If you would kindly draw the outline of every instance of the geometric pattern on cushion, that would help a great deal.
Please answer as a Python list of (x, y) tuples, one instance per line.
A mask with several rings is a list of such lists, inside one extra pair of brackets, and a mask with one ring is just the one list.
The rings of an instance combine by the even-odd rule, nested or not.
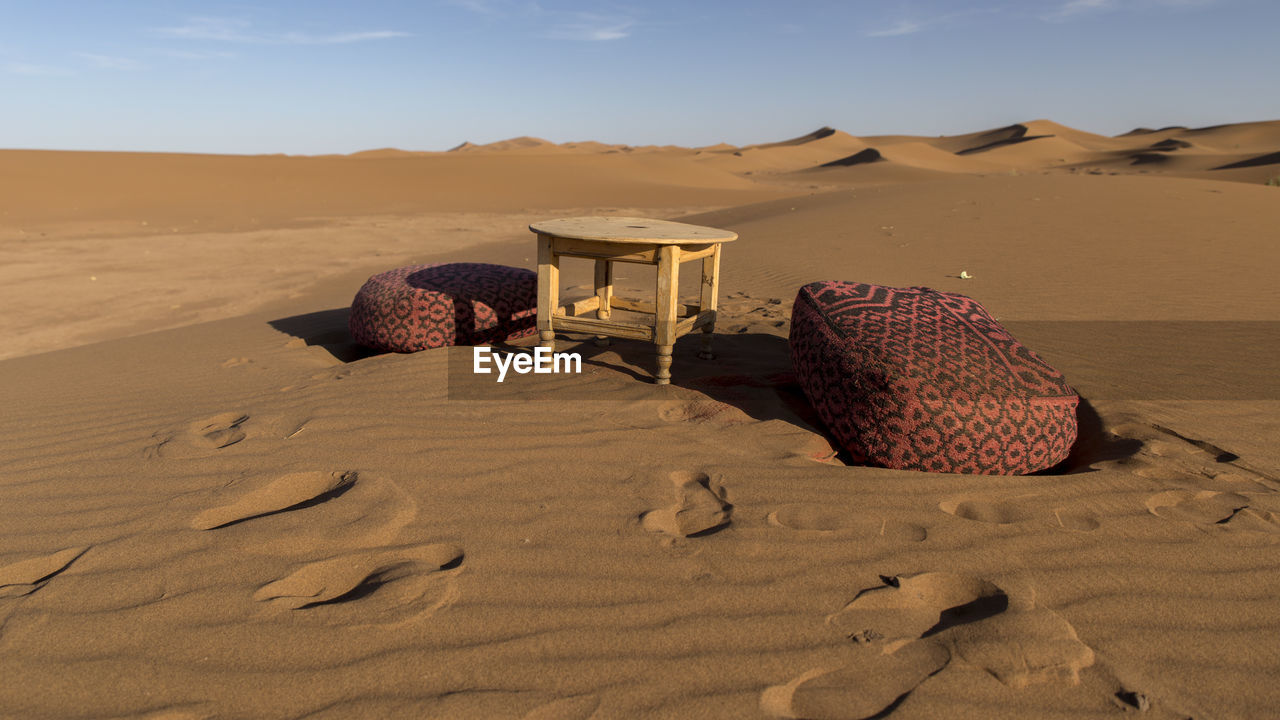
[(968, 474), (1024, 474), (1049, 468), (1065, 459), (1077, 435), (1076, 407), (1080, 399), (1061, 374), (1014, 338), (978, 303), (967, 296), (918, 287), (904, 289), (837, 281), (823, 281), (802, 286), (794, 303), (789, 343), (798, 381), (821, 419), (855, 462), (889, 468)]
[(536, 332), (537, 275), (529, 270), (485, 263), (451, 263), (407, 266), (372, 276), (359, 290), (352, 303), (349, 324), (350, 333), (359, 344), (380, 350), (406, 353), (447, 346), (488, 344), (525, 337)]

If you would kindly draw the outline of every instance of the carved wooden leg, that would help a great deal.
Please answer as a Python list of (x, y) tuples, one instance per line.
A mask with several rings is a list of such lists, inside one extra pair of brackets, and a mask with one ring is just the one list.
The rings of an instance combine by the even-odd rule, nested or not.
[(559, 258), (553, 253), (553, 237), (546, 235), (538, 234), (538, 294), (537, 325), (541, 346), (555, 351), (555, 335), (552, 323), (552, 318), (559, 304)]
[(673, 346), (676, 339), (676, 317), (678, 302), (678, 276), (680, 247), (673, 245), (662, 245), (658, 249), (657, 284), (655, 310), (655, 343), (657, 347), (657, 371), (654, 383), (661, 385), (669, 384), (671, 375), (670, 370)]
[(716, 356), (713, 351), (712, 343), (713, 331), (713, 324), (709, 324), (702, 327), (703, 336), (702, 337), (701, 349), (698, 353), (699, 358), (705, 360), (714, 360)]
[(698, 354), (699, 358), (709, 360), (714, 359), (716, 355), (712, 351), (712, 335), (714, 331), (718, 302), (719, 269), (721, 245), (716, 243), (712, 255), (703, 259), (701, 285), (700, 311), (705, 312), (709, 311), (713, 313), (711, 321), (702, 327), (703, 336), (701, 349)]
[(673, 345), (668, 344), (666, 345), (656, 345), (656, 352), (657, 372), (655, 378), (655, 384), (660, 385), (665, 385), (670, 384), (671, 375), (670, 370), (672, 359)]

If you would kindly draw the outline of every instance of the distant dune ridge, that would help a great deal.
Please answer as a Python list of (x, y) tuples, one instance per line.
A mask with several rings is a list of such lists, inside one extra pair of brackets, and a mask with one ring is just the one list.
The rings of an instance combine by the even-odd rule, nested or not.
[[(482, 145), (465, 142), (444, 153), (381, 148), (339, 156), (294, 157), (0, 150), (0, 209), (7, 225), (76, 220), (145, 222), (188, 230), (216, 227), (263, 227), (290, 217), (340, 216), (373, 210), (395, 213), (432, 209), (480, 209), (501, 206), (520, 195), (524, 206), (548, 201), (559, 192), (585, 191), (578, 201), (589, 204), (604, 195), (601, 186), (640, 193), (640, 186), (681, 185), (703, 188), (743, 189), (743, 178), (781, 183), (872, 183), (962, 174), (1025, 172), (1132, 172), (1262, 183), (1280, 173), (1280, 121), (1242, 123), (1191, 129), (1175, 126), (1154, 130), (1140, 128), (1116, 137), (1104, 137), (1041, 119), (984, 131), (950, 136), (855, 136), (828, 126), (791, 139), (736, 147), (722, 143), (706, 147), (634, 146), (587, 141), (558, 144), (528, 135)], [(625, 167), (616, 162), (620, 155), (644, 159)]]
[[(0, 711), (3, 718), (489, 718), (513, 720), (919, 718), (1264, 719), (1280, 708), (1280, 566), (1280, 283), (1280, 187), (1280, 122), (1138, 130), (1110, 138), (1038, 120), (947, 137), (857, 136), (829, 127), (779, 142), (686, 148), (518, 138), (435, 153), (387, 148), (323, 157), (0, 150)], [(1080, 393), (1080, 441), (1051, 473), (1026, 477), (929, 474), (847, 465), (796, 383), (788, 345), (791, 304), (802, 284), (829, 279), (932, 288), (974, 297)], [(501, 386), (471, 372), (471, 347), (378, 355), (354, 345), (347, 328), (350, 301), (369, 275), (418, 262), (483, 262), (534, 268), (533, 221), (576, 215), (657, 216), (734, 230), (740, 238), (723, 250), (714, 361), (698, 359), (696, 337), (675, 344), (671, 386), (650, 385), (655, 351), (644, 343), (561, 336), (559, 350), (582, 353), (582, 374), (509, 376)], [(653, 293), (653, 270), (629, 265), (614, 268), (620, 296)], [(591, 295), (592, 263), (564, 260), (564, 298)], [(682, 268), (681, 297), (699, 297), (697, 263)]]
[[(669, 146), (637, 148), (594, 142), (572, 142), (558, 145), (538, 138), (521, 137), (480, 146), (464, 142), (450, 152), (549, 153), (564, 151), (607, 153), (644, 151), (703, 156), (698, 159), (733, 173), (784, 173), (822, 167), (849, 167), (884, 160), (897, 166), (960, 173), (1029, 170), (1098, 168), (1109, 172), (1142, 165), (1140, 172), (1158, 171), (1149, 165), (1174, 158), (1152, 154), (1191, 150), (1160, 171), (1180, 174), (1261, 167), (1280, 163), (1273, 154), (1280, 135), (1280, 121), (1231, 124), (1192, 129), (1180, 125), (1157, 129), (1139, 128), (1115, 137), (1093, 134), (1044, 119), (979, 132), (943, 137), (905, 136), (857, 137), (828, 126), (794, 138), (739, 147), (724, 143), (692, 149)], [(1222, 179), (1257, 182), (1268, 180), (1265, 170), (1254, 173), (1238, 173)], [(968, 164), (958, 159), (972, 156), (985, 162)]]

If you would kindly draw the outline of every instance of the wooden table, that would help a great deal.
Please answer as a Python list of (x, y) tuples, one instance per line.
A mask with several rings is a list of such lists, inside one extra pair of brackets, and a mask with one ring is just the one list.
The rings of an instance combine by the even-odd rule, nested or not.
[[(538, 327), (541, 345), (554, 350), (556, 330), (594, 334), (605, 344), (610, 336), (654, 342), (657, 354), (656, 384), (669, 384), (672, 349), (676, 339), (700, 327), (704, 334), (700, 357), (711, 358), (711, 338), (716, 318), (721, 244), (735, 240), (738, 234), (720, 229), (654, 219), (627, 217), (576, 217), (537, 222), (528, 227), (538, 237)], [(613, 297), (613, 266), (615, 262), (657, 265), (656, 293), (653, 301)], [(594, 296), (561, 305), (559, 295), (559, 267), (562, 256), (595, 260)], [(698, 304), (682, 304), (677, 296), (680, 263), (702, 259), (701, 291)], [(640, 322), (613, 320), (612, 310), (625, 310), (652, 316)]]

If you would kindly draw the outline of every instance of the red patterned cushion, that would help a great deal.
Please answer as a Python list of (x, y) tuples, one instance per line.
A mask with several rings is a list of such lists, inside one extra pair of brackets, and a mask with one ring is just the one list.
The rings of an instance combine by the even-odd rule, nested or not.
[(1079, 398), (1060, 373), (1011, 336), (981, 305), (966, 296), (919, 288), (903, 289), (827, 280), (806, 285), (799, 291), (793, 310), (789, 345), (800, 384), (821, 418), (855, 461), (890, 468), (976, 474), (1023, 474), (1048, 468), (1065, 459), (1077, 435), (1075, 410)]
[(453, 263), (403, 267), (373, 276), (359, 290), (352, 304), (349, 325), (352, 337), (360, 344), (380, 350), (406, 352), (456, 345), (476, 345), (503, 341), (531, 335), (536, 331), (536, 273), (523, 269), (483, 263)]

